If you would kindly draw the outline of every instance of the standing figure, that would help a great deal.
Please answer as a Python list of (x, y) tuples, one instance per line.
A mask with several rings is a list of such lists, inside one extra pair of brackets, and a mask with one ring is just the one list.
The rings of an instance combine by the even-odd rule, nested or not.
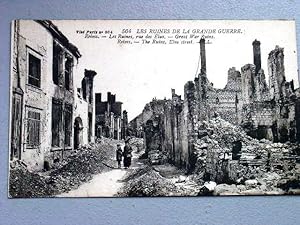
[(124, 165), (125, 169), (129, 168), (131, 164), (132, 153), (132, 149), (130, 145), (129, 144), (129, 140), (127, 140), (126, 139), (123, 153), (124, 161)]
[(123, 152), (120, 144), (117, 144), (116, 157), (116, 159), (118, 163), (118, 168), (121, 168), (121, 164)]

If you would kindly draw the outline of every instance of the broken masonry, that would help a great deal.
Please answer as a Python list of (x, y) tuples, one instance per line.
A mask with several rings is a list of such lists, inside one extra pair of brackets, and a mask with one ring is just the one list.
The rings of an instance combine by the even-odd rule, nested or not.
[[(233, 67), (229, 69), (227, 83), (223, 89), (214, 88), (212, 83), (208, 80), (206, 67), (205, 40), (201, 38), (200, 46), (201, 70), (193, 81), (188, 81), (184, 87), (184, 100), (172, 90), (172, 98), (162, 100), (154, 99), (146, 105), (142, 113), (132, 120), (129, 124), (129, 128), (132, 134), (145, 139), (146, 154), (151, 155), (151, 160), (155, 163), (162, 163), (169, 162), (193, 172), (199, 158), (203, 157), (206, 168), (204, 172), (209, 179), (219, 180), (226, 179), (234, 179), (239, 176), (237, 168), (250, 165), (257, 166), (266, 166), (270, 170), (270, 164), (276, 161), (264, 147), (269, 146), (279, 149), (271, 145), (257, 144), (261, 139), (270, 142), (300, 142), (300, 89), (294, 89), (293, 81), (287, 82), (285, 77), (284, 66), (284, 49), (277, 46), (268, 55), (269, 86), (267, 84), (264, 71), (261, 67), (261, 58), (260, 43), (257, 39), (253, 41), (253, 64), (247, 64), (239, 71)], [(217, 123), (225, 133), (219, 133), (225, 139), (217, 141), (215, 132), (219, 129), (213, 126), (218, 119), (222, 120)], [(227, 132), (226, 129), (236, 129), (240, 136), (236, 137), (234, 133)], [(245, 156), (249, 151), (256, 156), (251, 160)], [(254, 144), (257, 148), (255, 152), (249, 150)], [(279, 154), (279, 159), (284, 156)], [(261, 150), (263, 156), (259, 156)]]

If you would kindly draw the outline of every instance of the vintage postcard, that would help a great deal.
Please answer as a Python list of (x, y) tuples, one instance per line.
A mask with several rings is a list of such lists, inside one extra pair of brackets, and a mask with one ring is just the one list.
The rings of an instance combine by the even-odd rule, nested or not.
[(300, 194), (300, 93), (298, 75), (295, 21), (281, 20), (208, 20), (14, 20), (11, 25), (11, 60), (9, 181), (8, 194), (10, 198), (55, 197), (120, 197), (145, 196), (270, 195)]

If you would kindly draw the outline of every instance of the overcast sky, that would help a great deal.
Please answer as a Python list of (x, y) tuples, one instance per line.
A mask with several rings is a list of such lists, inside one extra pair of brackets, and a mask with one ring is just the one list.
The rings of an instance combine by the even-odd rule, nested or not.
[(75, 79), (75, 83), (79, 88), (84, 68), (95, 70), (98, 74), (95, 78), (94, 91), (103, 93), (103, 100), (106, 100), (107, 90), (117, 95), (117, 100), (123, 102), (123, 109), (127, 109), (130, 120), (142, 112), (145, 105), (155, 97), (161, 99), (171, 97), (171, 88), (175, 88), (177, 94), (183, 95), (183, 87), (186, 82), (194, 79), (199, 57), (199, 44), (151, 44), (147, 45), (137, 44), (117, 44), (116, 39), (87, 39), (82, 35), (76, 34), (76, 30), (111, 30), (115, 34), (120, 34), (122, 29), (131, 29), (134, 34), (137, 28), (144, 29), (190, 29), (190, 33), (195, 29), (236, 29), (241, 29), (242, 34), (214, 34), (214, 38), (209, 40), (213, 43), (206, 45), (207, 77), (217, 89), (226, 86), (227, 72), (230, 67), (235, 67), (239, 70), (244, 64), (253, 63), (252, 41), (257, 38), (261, 43), (262, 65), (268, 80), (268, 72), (267, 63), (268, 53), (278, 45), (284, 48), (286, 77), (289, 82), (292, 78), (298, 87), (296, 42), (295, 25), (294, 21), (190, 21), (180, 21), (164, 20), (148, 21), (136, 20), (130, 21), (114, 20), (95, 20), (91, 21), (83, 20), (61, 21), (53, 21), (72, 43), (78, 47), (82, 55), (77, 66), (80, 79)]

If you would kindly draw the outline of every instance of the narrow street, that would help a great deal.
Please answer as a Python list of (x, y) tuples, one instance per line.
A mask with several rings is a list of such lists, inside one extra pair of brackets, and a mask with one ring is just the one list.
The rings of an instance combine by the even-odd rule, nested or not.
[[(96, 175), (88, 182), (81, 185), (76, 189), (59, 195), (56, 197), (110, 197), (115, 196), (120, 189), (123, 185), (122, 178), (129, 172), (137, 168), (142, 165), (140, 162), (137, 162), (138, 158), (138, 154), (135, 152), (133, 152), (132, 164), (129, 169), (123, 169), (125, 168), (119, 169), (115, 168), (107, 172), (104, 172)], [(116, 164), (117, 167), (117, 161)], [(123, 161), (122, 164), (123, 166)]]

